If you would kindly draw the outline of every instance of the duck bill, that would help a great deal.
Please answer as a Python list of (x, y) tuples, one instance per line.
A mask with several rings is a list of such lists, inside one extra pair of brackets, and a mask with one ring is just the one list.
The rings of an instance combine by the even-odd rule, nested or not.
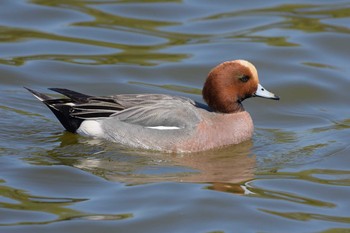
[(280, 97), (266, 90), (262, 85), (258, 84), (258, 86), (257, 91), (253, 94), (254, 95), (252, 96), (259, 97), (270, 99), (279, 100), (280, 98)]

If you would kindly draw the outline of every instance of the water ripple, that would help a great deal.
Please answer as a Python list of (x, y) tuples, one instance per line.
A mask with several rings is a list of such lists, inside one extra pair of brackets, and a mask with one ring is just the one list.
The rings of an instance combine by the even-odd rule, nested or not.
[[(234, 4), (228, 0), (151, 0), (147, 1), (85, 0), (3, 0), (0, 10), (0, 115), (0, 172), (0, 225), (3, 232), (141, 232), (211, 232), (242, 232), (278, 232), (282, 229), (286, 232), (345, 232), (349, 223), (349, 145), (350, 125), (349, 64), (349, 2), (344, 0), (328, 2), (319, 0), (273, 1), (239, 1)], [(47, 87), (72, 88), (87, 94), (104, 95), (119, 93), (161, 93), (186, 96), (202, 102), (200, 94), (206, 75), (212, 67), (221, 62), (238, 58), (251, 60), (258, 67), (260, 80), (265, 87), (281, 96), (281, 101), (275, 102), (253, 98), (245, 101), (244, 106), (252, 115), (256, 129), (252, 140), (222, 149), (187, 155), (163, 154), (159, 152), (135, 150), (118, 145), (65, 132), (49, 111), (21, 87), (28, 86), (48, 94)]]

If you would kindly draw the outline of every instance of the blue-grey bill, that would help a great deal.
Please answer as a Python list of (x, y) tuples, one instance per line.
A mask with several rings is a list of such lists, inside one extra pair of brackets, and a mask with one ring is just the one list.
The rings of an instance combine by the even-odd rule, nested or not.
[(267, 91), (261, 84), (258, 84), (258, 86), (257, 90), (254, 95), (254, 96), (259, 97), (271, 99), (278, 100), (280, 99), (280, 97), (271, 92)]

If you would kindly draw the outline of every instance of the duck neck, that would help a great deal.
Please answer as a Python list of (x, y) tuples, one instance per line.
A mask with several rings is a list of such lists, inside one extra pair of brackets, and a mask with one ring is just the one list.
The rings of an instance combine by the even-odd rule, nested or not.
[(208, 101), (206, 100), (207, 103), (211, 110), (212, 110), (215, 112), (228, 114), (241, 112), (245, 111), (245, 110), (240, 100), (228, 100), (220, 102), (214, 102)]
[(228, 114), (232, 113), (236, 113), (240, 112), (245, 111), (245, 110), (241, 102), (242, 101), (234, 101), (236, 102), (227, 103), (220, 108), (216, 110), (218, 110), (218, 112), (224, 113), (228, 113)]
[(234, 110), (229, 113), (234, 113), (241, 112), (245, 111), (245, 110), (242, 103), (240, 102), (242, 101), (237, 101), (235, 105), (234, 105), (232, 109)]

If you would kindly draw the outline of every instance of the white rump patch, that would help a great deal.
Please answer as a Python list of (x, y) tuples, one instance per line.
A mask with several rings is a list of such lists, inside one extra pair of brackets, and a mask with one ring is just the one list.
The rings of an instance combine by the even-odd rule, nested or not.
[(102, 136), (103, 134), (103, 128), (102, 130), (101, 125), (98, 121), (94, 120), (86, 120), (82, 122), (80, 126), (77, 130), (77, 133), (84, 135), (96, 137)]
[(75, 106), (75, 104), (71, 102), (72, 103), (66, 103), (63, 105), (74, 106)]
[(180, 129), (180, 127), (174, 126), (154, 126), (150, 127), (145, 127), (147, 128), (161, 130), (175, 130)]

